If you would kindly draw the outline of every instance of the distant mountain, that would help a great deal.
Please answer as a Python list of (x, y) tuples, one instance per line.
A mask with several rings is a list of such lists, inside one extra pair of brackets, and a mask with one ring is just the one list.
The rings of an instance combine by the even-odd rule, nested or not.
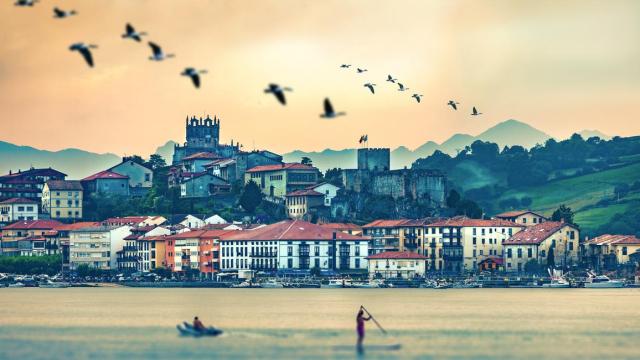
[(19, 169), (24, 170), (32, 167), (39, 168), (37, 167), (46, 168), (51, 167), (67, 174), (69, 179), (80, 179), (110, 167), (118, 163), (121, 158), (114, 154), (109, 153), (103, 154), (98, 154), (76, 149), (66, 149), (59, 151), (52, 151), (42, 150), (27, 146), (20, 146), (1, 141), (0, 142), (0, 174), (7, 174), (10, 170), (15, 171)]
[(598, 137), (603, 140), (610, 140), (611, 136), (605, 134), (597, 130), (583, 130), (577, 133), (582, 136), (582, 138), (586, 140), (587, 139), (591, 137)]
[(154, 154), (157, 154), (163, 157), (167, 164), (171, 164), (173, 156), (174, 151), (174, 147), (177, 143), (173, 140), (169, 140), (163, 145), (157, 148)]
[[(428, 141), (413, 151), (403, 146), (394, 149), (391, 153), (391, 167), (395, 169), (409, 167), (417, 159), (429, 156), (437, 150), (453, 155), (477, 140), (490, 141), (498, 144), (500, 148), (507, 146), (519, 145), (529, 148), (539, 144), (543, 144), (551, 136), (524, 123), (516, 120), (507, 120), (492, 127), (477, 136), (465, 134), (455, 134), (443, 143), (439, 144), (433, 141)], [(356, 149), (333, 150), (327, 149), (320, 152), (305, 152), (299, 150), (283, 155), (286, 162), (299, 161), (304, 156), (311, 158), (315, 166), (322, 170), (338, 167), (343, 168), (356, 168)]]

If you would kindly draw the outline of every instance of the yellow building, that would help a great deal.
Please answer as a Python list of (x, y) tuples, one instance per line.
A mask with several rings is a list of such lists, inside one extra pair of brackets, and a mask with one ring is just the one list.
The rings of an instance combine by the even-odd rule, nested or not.
[(265, 196), (270, 200), (283, 199), (288, 193), (306, 188), (317, 183), (318, 175), (318, 169), (312, 166), (296, 163), (286, 163), (282, 164), (257, 166), (246, 171), (244, 182), (246, 184), (250, 181), (254, 182), (258, 185)]
[(598, 270), (604, 267), (609, 269), (621, 264), (627, 264), (630, 260), (629, 255), (640, 252), (640, 239), (632, 235), (614, 235), (606, 234), (584, 241), (585, 255), (592, 260), (593, 266)]
[(579, 259), (579, 229), (574, 225), (562, 222), (547, 221), (537, 225), (528, 227), (508, 239), (504, 244), (504, 262), (506, 271), (524, 271), (526, 263), (532, 260), (536, 260), (538, 264), (547, 265), (550, 258), (550, 252), (553, 248), (553, 260), (556, 266), (566, 266), (577, 263)]
[(531, 226), (539, 224), (549, 220), (547, 218), (535, 212), (527, 210), (516, 210), (502, 213), (494, 216), (496, 217), (494, 218), (510, 221), (527, 226)]
[(82, 218), (83, 189), (80, 181), (64, 180), (50, 180), (45, 183), (42, 194), (42, 212), (48, 214), (51, 219), (62, 220), (78, 220)]
[(311, 210), (315, 208), (324, 207), (324, 196), (325, 195), (313, 190), (306, 189), (302, 190), (297, 190), (287, 194), (286, 197), (286, 211), (289, 218), (294, 219), (301, 219)]
[(427, 236), (429, 231), (428, 225), (441, 220), (441, 218), (426, 218), (422, 219), (407, 220), (398, 225), (399, 231), (399, 251), (408, 251), (417, 253), (423, 255), (427, 258), (426, 263), (426, 269), (432, 271), (438, 271), (442, 269), (443, 262), (442, 257), (443, 253), (442, 248), (442, 242), (434, 241), (430, 241)]

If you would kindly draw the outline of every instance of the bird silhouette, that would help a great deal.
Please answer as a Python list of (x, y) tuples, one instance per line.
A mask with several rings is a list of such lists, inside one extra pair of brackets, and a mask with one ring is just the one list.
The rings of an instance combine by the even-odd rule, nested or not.
[(152, 42), (148, 42), (148, 45), (151, 47), (153, 55), (149, 57), (150, 60), (155, 61), (162, 61), (168, 58), (174, 57), (174, 54), (164, 54), (160, 46)]
[(483, 114), (479, 112), (478, 112), (475, 106), (474, 106), (472, 110), (472, 111), (471, 115), (473, 116), (477, 116)]
[(27, 6), (32, 7), (34, 6), (36, 2), (40, 1), (38, 0), (18, 0), (13, 4), (16, 6), (25, 7)]
[(370, 90), (372, 94), (375, 94), (374, 87), (377, 85), (375, 84), (368, 83), (364, 84), (364, 87), (366, 87)]
[(447, 105), (452, 107), (454, 109), (452, 110), (457, 110), (457, 105), (460, 103), (453, 101), (455, 100), (450, 100), (447, 104)]
[(421, 101), (421, 97), (423, 97), (423, 95), (418, 94), (413, 94), (412, 97), (413, 99), (414, 97), (419, 104)]
[(362, 73), (368, 71), (367, 69), (357, 68), (357, 71), (358, 73)]
[(125, 29), (125, 33), (121, 35), (123, 39), (129, 38), (139, 42), (141, 41), (141, 37), (148, 34), (145, 32), (137, 32), (133, 26), (129, 23), (127, 23)]
[(401, 83), (397, 82), (399, 83), (397, 83), (399, 88), (398, 91), (404, 91), (409, 90), (409, 88), (405, 88), (405, 86)]
[(95, 48), (97, 48), (97, 45), (89, 44), (85, 44), (81, 42), (77, 43), (75, 43), (70, 46), (69, 50), (73, 51), (77, 51), (82, 55), (84, 59), (90, 67), (94, 66), (93, 58), (90, 49)]
[(272, 93), (282, 105), (286, 105), (286, 100), (285, 96), (284, 91), (292, 91), (292, 89), (288, 87), (281, 87), (277, 84), (273, 83), (269, 84), (268, 88), (263, 91), (266, 93)]
[(344, 112), (340, 112), (336, 113), (334, 110), (329, 98), (325, 98), (324, 103), (324, 113), (319, 115), (322, 118), (334, 118), (340, 116), (346, 115), (346, 113)]
[(188, 67), (184, 69), (184, 70), (181, 74), (182, 76), (186, 76), (190, 77), (195, 87), (198, 88), (200, 87), (200, 75), (198, 74), (206, 74), (208, 70), (195, 70), (197, 69), (190, 67)]
[(62, 19), (73, 15), (75, 15), (78, 13), (74, 10), (66, 11), (60, 9), (56, 7), (55, 6), (53, 10), (54, 12), (54, 18)]
[(348, 64), (343, 64), (339, 67), (344, 68), (348, 68), (352, 65)]
[(398, 80), (397, 79), (392, 77), (392, 75), (388, 75), (387, 79), (386, 80), (386, 81), (394, 83)]

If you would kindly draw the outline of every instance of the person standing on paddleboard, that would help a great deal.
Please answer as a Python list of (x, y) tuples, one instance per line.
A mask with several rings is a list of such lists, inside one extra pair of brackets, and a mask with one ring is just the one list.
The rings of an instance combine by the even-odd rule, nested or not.
[(361, 307), (358, 313), (356, 319), (357, 325), (357, 329), (356, 327), (358, 337), (357, 344), (358, 351), (362, 351), (362, 343), (364, 339), (365, 335), (365, 321), (369, 321), (371, 318), (371, 316), (367, 317), (364, 315), (364, 311)]

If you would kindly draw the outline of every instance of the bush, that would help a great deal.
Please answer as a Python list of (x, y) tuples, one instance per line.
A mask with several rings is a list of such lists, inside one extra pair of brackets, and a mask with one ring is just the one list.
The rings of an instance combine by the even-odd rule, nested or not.
[(0, 256), (0, 272), (30, 275), (41, 274), (53, 275), (61, 271), (62, 263), (61, 255), (47, 255), (45, 256)]

